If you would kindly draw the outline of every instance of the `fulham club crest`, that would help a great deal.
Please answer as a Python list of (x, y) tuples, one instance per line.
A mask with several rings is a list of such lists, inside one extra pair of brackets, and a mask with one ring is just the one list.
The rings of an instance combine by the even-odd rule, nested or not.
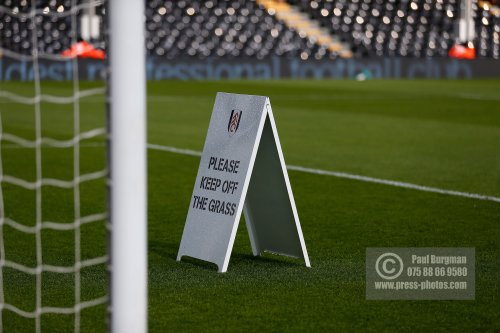
[(238, 110), (232, 110), (229, 120), (228, 125), (228, 132), (231, 137), (238, 129), (241, 119), (242, 111)]

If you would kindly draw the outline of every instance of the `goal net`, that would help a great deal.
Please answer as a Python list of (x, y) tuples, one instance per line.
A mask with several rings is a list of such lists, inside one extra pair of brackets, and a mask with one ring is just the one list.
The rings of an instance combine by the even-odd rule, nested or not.
[[(0, 63), (12, 76), (0, 78), (0, 332), (92, 332), (109, 330), (115, 332), (144, 332), (146, 328), (146, 280), (145, 109), (145, 79), (140, 65), (144, 60), (142, 29), (144, 5), (142, 1), (54, 0), (4, 0), (0, 5)], [(94, 82), (79, 81), (81, 41), (98, 53), (106, 46), (115, 57), (105, 60), (109, 71), (114, 70), (116, 74)], [(48, 71), (54, 71), (52, 77), (64, 79), (60, 82), (46, 80)], [(104, 31), (109, 28), (110, 43), (104, 44)], [(125, 43), (122, 34), (131, 42), (135, 42), (135, 50)], [(129, 23), (134, 24), (135, 31), (127, 33)]]

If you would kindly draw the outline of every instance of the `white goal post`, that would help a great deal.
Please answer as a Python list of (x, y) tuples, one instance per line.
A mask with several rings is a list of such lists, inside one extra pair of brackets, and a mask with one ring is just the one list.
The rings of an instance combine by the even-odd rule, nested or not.
[(110, 258), (111, 283), (110, 294), (110, 331), (116, 333), (142, 333), (147, 331), (147, 250), (146, 135), (145, 19), (145, 0), (109, 0), (108, 9), (110, 33), (109, 37), (108, 54), (110, 61), (110, 85), (109, 89), (110, 107), (110, 196), (111, 235)]
[[(15, 66), (21, 63), (32, 72), (31, 83), (2, 86), (0, 90), (0, 216), (0, 331), (33, 331), (37, 333), (68, 325), (62, 330), (78, 332), (96, 324), (104, 330), (104, 308), (100, 323), (86, 320), (82, 326), (82, 311), (108, 303), (108, 331), (115, 333), (147, 333), (147, 214), (145, 30), (145, 0), (72, 0), (63, 2), (30, 0), (0, 3), (2, 22), (10, 22), (24, 32), (31, 30), (21, 43), (0, 40), (0, 57)], [(93, 117), (103, 109), (82, 100), (91, 96), (102, 106), (103, 87), (80, 85), (78, 58), (61, 54), (60, 48), (64, 47), (65, 52), (77, 47), (79, 38), (78, 18), (83, 12), (99, 10), (102, 15), (106, 4), (107, 30), (108, 111), (107, 128)], [(45, 81), (43, 68), (54, 63), (69, 69), (71, 81), (58, 86)], [(103, 228), (107, 219), (108, 231), (108, 254), (102, 254), (103, 249), (87, 243), (97, 235), (87, 228), (90, 224)], [(88, 268), (103, 274), (108, 263), (109, 281), (108, 292), (103, 295), (101, 286), (88, 288)], [(40, 38), (59, 29), (66, 35), (63, 44), (53, 48), (41, 43)], [(103, 136), (108, 139), (108, 166), (103, 168), (101, 161), (88, 160), (97, 156), (83, 149), (93, 148), (104, 149)], [(104, 191), (103, 180), (108, 179), (108, 209), (104, 208), (101, 192), (94, 198), (95, 185), (84, 187), (90, 181), (99, 181), (99, 190)], [(25, 216), (17, 212), (31, 206), (30, 201), (35, 211)], [(3, 28), (13, 36), (20, 37), (19, 33), (5, 24)], [(49, 166), (49, 161), (63, 161), (60, 168)], [(8, 155), (6, 149), (15, 150), (23, 155)], [(26, 164), (19, 173), (14, 166)], [(66, 172), (71, 164), (71, 178)], [(64, 117), (54, 122), (55, 115)], [(105, 245), (100, 238), (95, 244)], [(64, 296), (60, 298), (59, 290), (64, 290)], [(27, 300), (21, 303), (19, 295)], [(57, 214), (48, 214), (53, 209)], [(55, 314), (58, 319), (52, 323)]]

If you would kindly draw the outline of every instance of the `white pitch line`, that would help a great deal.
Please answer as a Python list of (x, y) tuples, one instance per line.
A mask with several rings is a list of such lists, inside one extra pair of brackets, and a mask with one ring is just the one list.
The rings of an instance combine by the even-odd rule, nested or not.
[(147, 146), (150, 149), (154, 150), (165, 151), (180, 154), (194, 156), (201, 156), (202, 152), (187, 149), (183, 149), (169, 146), (165, 146), (161, 145), (148, 143)]
[[(448, 190), (410, 183), (371, 177), (340, 172), (309, 168), (292, 165), (287, 165), (287, 169), (302, 172), (313, 174), (330, 176), (340, 178), (350, 179), (360, 181), (374, 183), (415, 190), (434, 193), (468, 198), (486, 201), (500, 202), (500, 197), (491, 196), (473, 193), (463, 192), (452, 190)], [(154, 144), (147, 144), (148, 148), (154, 150), (164, 151), (193, 156), (201, 156), (202, 152), (186, 149), (182, 149), (173, 147)]]
[(287, 165), (287, 169), (291, 170), (315, 174), (331, 176), (339, 178), (343, 178), (386, 185), (403, 188), (442, 194), (476, 199), (488, 201), (500, 202), (500, 198), (498, 197), (484, 195), (472, 193), (449, 190), (403, 182), (358, 175), (341, 172), (323, 170), (291, 165)]
[[(359, 175), (342, 172), (333, 171), (310, 168), (292, 165), (287, 165), (287, 169), (302, 172), (313, 174), (329, 176), (360, 181), (385, 185), (421, 191), (468, 198), (486, 201), (499, 202), (500, 204), (500, 197), (491, 196), (473, 193), (442, 189), (433, 187), (404, 182)], [(187, 149), (148, 143), (147, 147), (152, 150), (162, 151), (185, 155), (201, 157), (202, 153), (203, 152)], [(79, 147), (93, 147), (104, 146), (104, 144), (96, 142), (82, 142)], [(1, 148), (26, 148), (22, 146), (11, 144), (3, 144)]]

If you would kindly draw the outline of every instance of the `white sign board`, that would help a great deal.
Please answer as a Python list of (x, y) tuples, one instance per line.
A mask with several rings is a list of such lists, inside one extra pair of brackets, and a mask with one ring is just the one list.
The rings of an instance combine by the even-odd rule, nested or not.
[(244, 212), (254, 256), (265, 251), (304, 259), (306, 266), (310, 267), (309, 260), (275, 124), (269, 99), (263, 96), (259, 96), (218, 93), (216, 99), (185, 225), (177, 259), (187, 256), (214, 263), (218, 266), (219, 272), (226, 272), (242, 211)]

